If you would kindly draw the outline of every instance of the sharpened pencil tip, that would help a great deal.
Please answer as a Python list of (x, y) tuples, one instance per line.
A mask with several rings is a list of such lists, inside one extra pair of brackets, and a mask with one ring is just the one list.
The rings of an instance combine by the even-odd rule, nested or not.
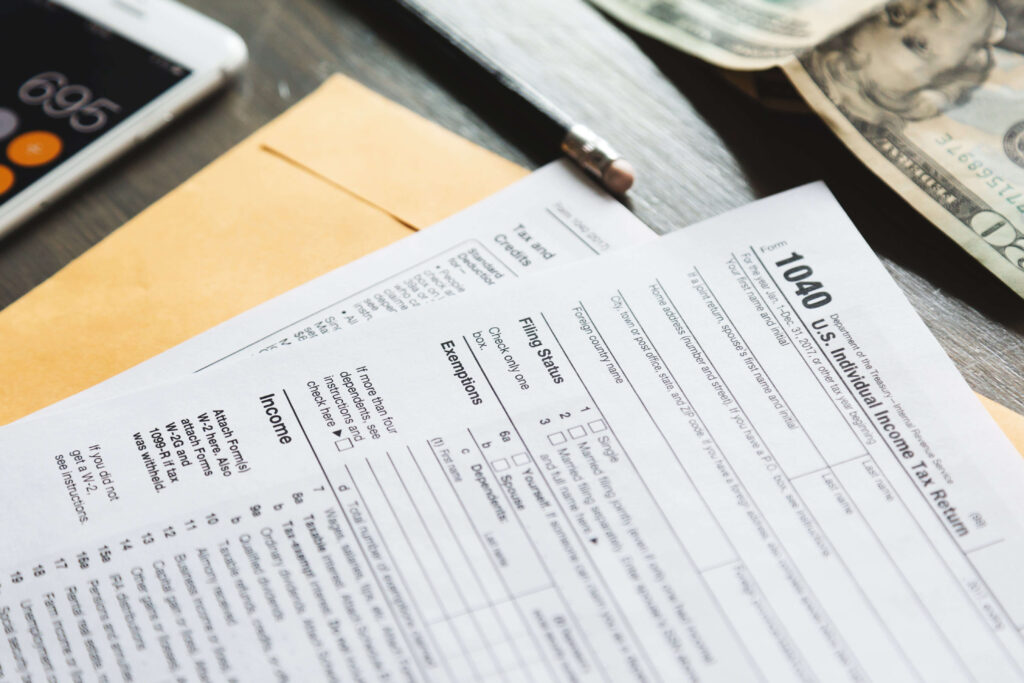
[(623, 159), (617, 159), (607, 167), (603, 175), (602, 180), (605, 186), (612, 192), (616, 194), (623, 194), (631, 188), (635, 182), (636, 176), (634, 167), (627, 161)]

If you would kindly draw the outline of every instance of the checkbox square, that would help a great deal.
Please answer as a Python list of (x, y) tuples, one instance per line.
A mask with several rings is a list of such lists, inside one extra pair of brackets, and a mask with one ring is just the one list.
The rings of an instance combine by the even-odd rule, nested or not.
[(607, 426), (606, 422), (602, 419), (589, 422), (588, 425), (592, 433), (598, 433), (606, 430)]
[(548, 439), (551, 445), (559, 445), (565, 443), (567, 439), (564, 433), (559, 431), (548, 435)]
[(517, 466), (522, 466), (527, 465), (531, 462), (529, 456), (525, 453), (519, 453), (512, 456), (512, 462)]
[(490, 462), (495, 472), (502, 472), (508, 470), (510, 466), (508, 460), (503, 458), (499, 458)]
[(349, 450), (353, 448), (353, 443), (351, 438), (343, 438), (335, 441), (335, 445), (338, 451), (341, 452)]
[(581, 425), (577, 425), (570, 428), (569, 431), (569, 435), (574, 439), (578, 439), (584, 437), (587, 433), (585, 428)]

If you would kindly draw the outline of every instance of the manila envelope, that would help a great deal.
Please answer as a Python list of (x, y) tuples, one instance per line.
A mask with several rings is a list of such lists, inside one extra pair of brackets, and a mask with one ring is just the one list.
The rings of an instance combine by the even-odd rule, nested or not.
[[(242, 142), (22, 298), (0, 313), (0, 424), (6, 424), (100, 382), (262, 302), (455, 213), (526, 175), (527, 171), (414, 114), (345, 77), (333, 76), (312, 94)], [(1024, 453), (1024, 417), (981, 396), (983, 403), (1020, 451)]]
[(2, 312), (0, 322), (0, 424), (7, 423), (92, 386), (266, 300), (436, 222), (493, 193), (525, 175), (526, 171), (344, 78), (335, 75), (302, 102), (243, 141)]

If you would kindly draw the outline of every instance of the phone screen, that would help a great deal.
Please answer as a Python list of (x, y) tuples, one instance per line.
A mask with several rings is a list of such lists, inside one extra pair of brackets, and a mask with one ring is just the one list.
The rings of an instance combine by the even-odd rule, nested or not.
[(129, 40), (56, 3), (45, 0), (0, 0), (0, 207), (95, 141), (188, 75), (190, 70)]

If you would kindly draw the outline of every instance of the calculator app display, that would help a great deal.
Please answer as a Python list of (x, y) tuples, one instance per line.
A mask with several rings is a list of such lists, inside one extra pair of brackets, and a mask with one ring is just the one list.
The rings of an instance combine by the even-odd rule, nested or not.
[(48, 0), (3, 0), (0, 4), (0, 206), (74, 156), (185, 77), (190, 70), (148, 50), (62, 6)]

